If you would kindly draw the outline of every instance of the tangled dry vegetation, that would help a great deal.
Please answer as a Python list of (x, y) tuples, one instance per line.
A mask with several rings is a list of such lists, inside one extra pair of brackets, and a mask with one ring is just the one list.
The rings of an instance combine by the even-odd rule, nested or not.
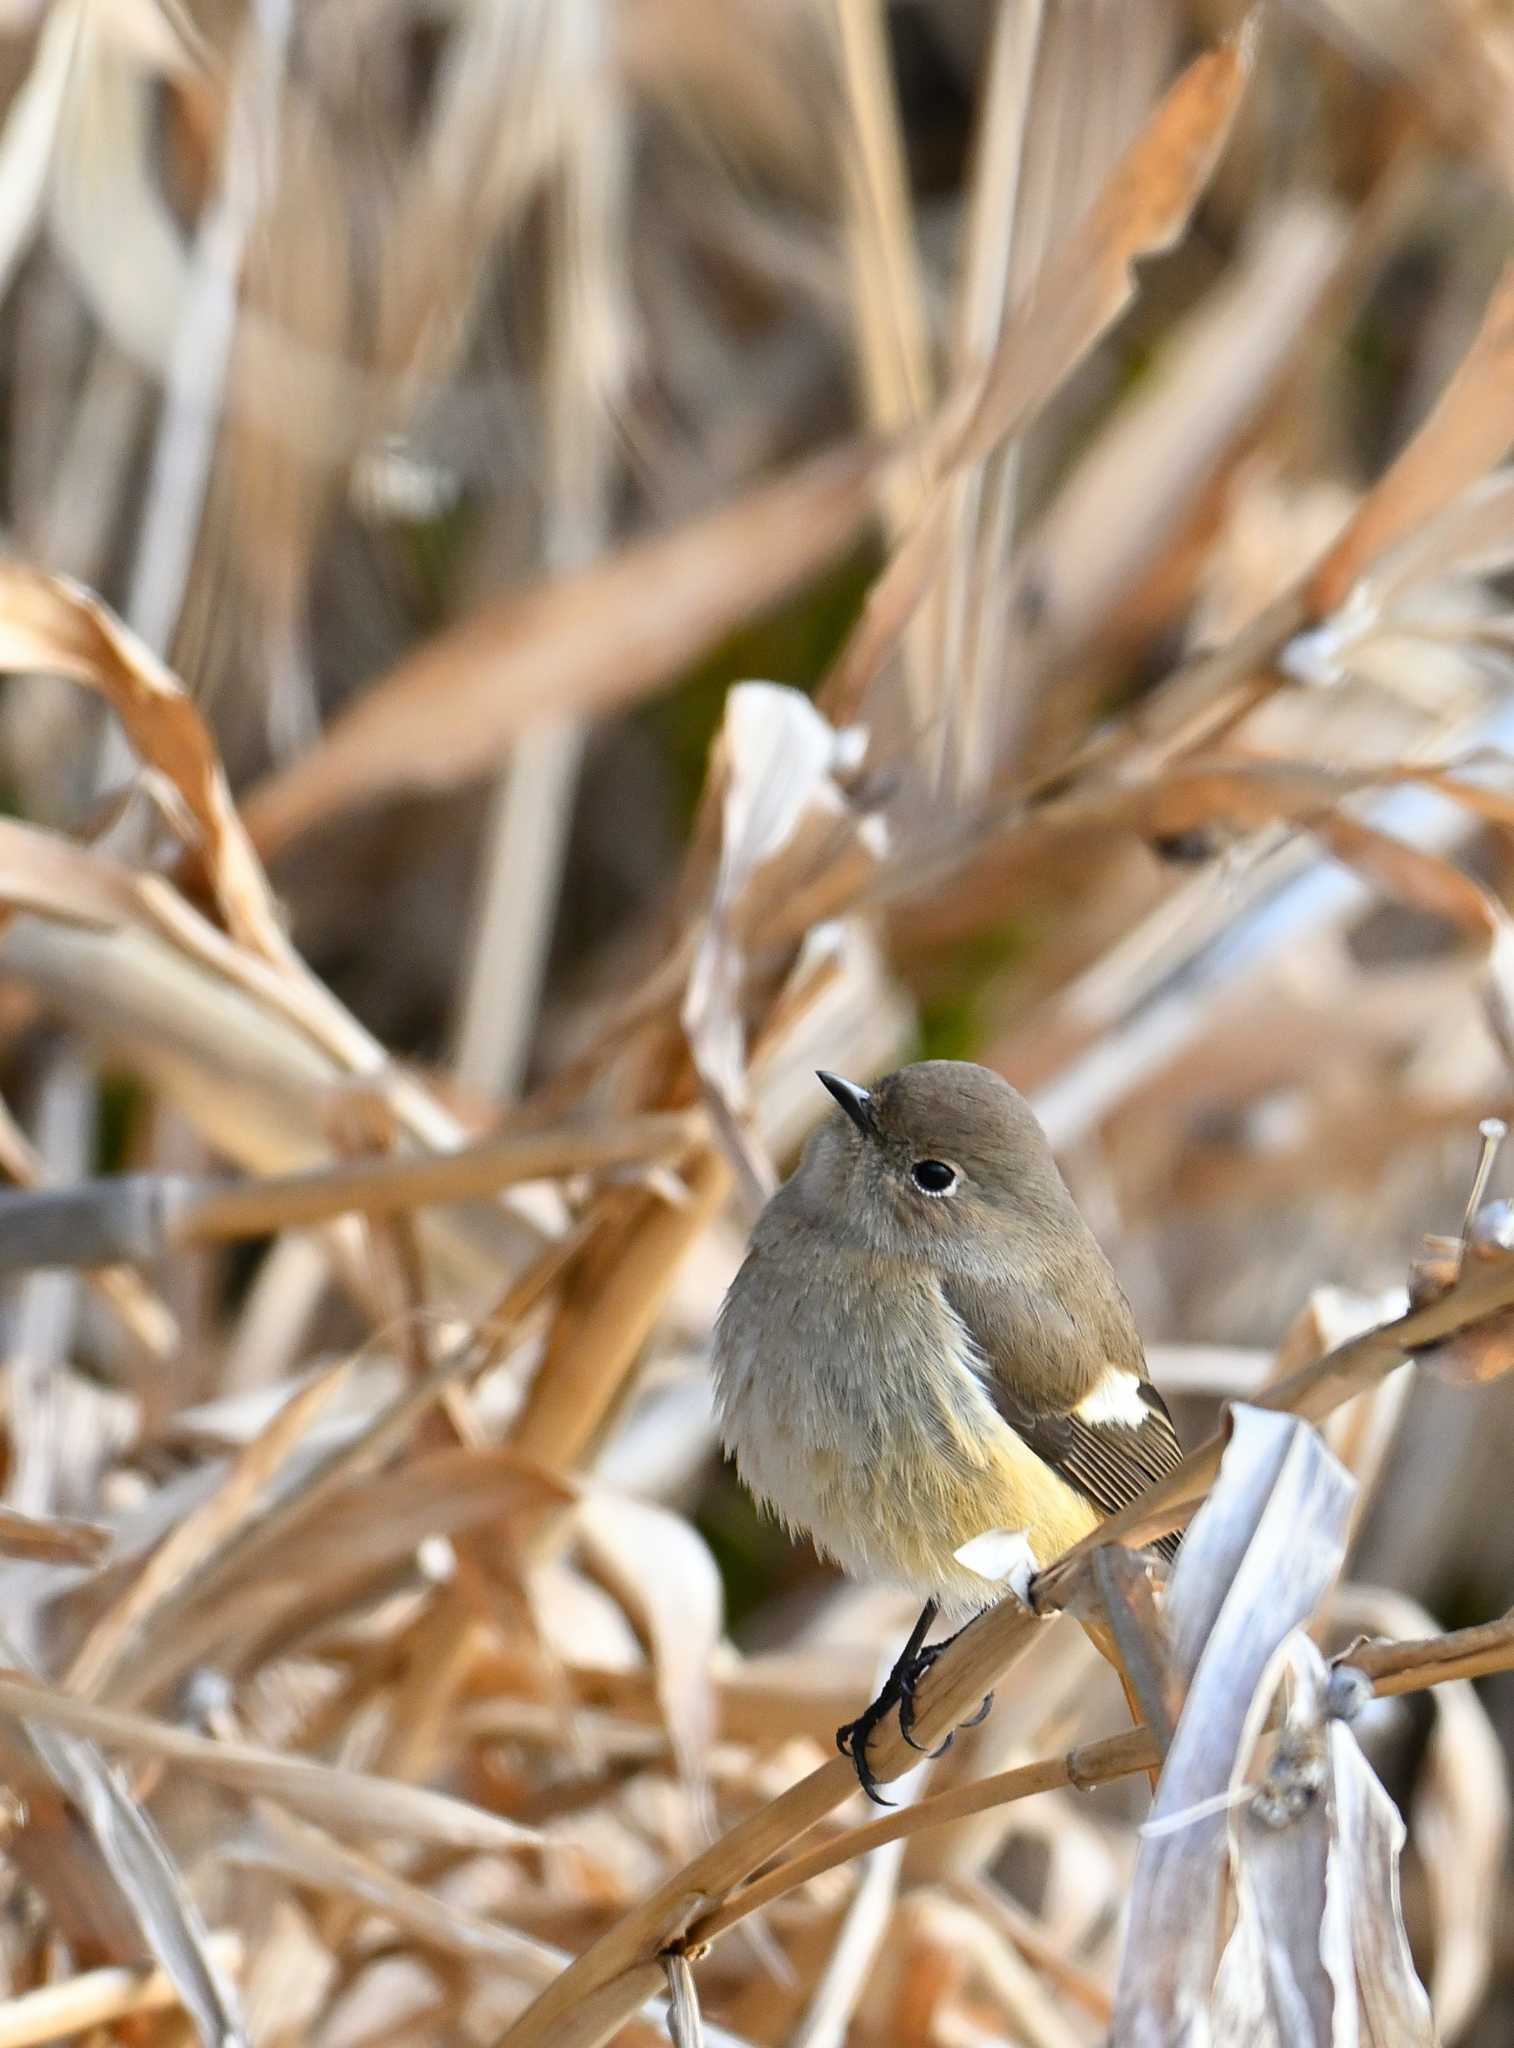
[[(1499, 0), (1320, 0), (1242, 12), (1220, 0), (496, 0), (55, 0), (5, 9), (0, 241), (5, 559), (0, 564), (0, 1245), (5, 1504), (0, 1513), (1, 2048), (61, 2039), (564, 2048), (673, 2041), (814, 2047), (1505, 2042), (1514, 2012), (1509, 1892), (1514, 1226), (1475, 1134), (1514, 1105), (1513, 775), (1514, 31)], [(846, 1587), (751, 1516), (715, 1459), (704, 1351), (751, 1212), (821, 1106), (814, 1065), (870, 1076), (921, 1049), (988, 1059), (1029, 1093), (1126, 1284), (1193, 1454), (1172, 1482), (987, 1613), (933, 1669), (920, 1722), (940, 1734), (996, 1685), (995, 1714), (930, 1764), (885, 1728), (875, 1753), (899, 1810), (865, 1811), (833, 1746), (910, 1619), (894, 1594)], [(1118, 1633), (1145, 1716), (1137, 1729), (1065, 1612), (1097, 1606)], [(1168, 1583), (1129, 1544), (1193, 1522)]]

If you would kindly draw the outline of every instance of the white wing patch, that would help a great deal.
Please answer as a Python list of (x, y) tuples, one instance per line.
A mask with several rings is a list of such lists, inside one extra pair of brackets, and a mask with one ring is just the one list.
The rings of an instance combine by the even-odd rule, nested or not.
[(1129, 1371), (1111, 1368), (1074, 1411), (1080, 1420), (1091, 1427), (1123, 1426), (1139, 1430), (1150, 1418), (1150, 1412), (1142, 1396), (1140, 1378)]

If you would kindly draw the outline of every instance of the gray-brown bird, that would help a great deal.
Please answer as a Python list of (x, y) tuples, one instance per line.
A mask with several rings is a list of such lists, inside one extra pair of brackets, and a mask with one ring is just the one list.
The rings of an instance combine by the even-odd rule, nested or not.
[(811, 1135), (796, 1171), (767, 1204), (719, 1315), (713, 1357), (722, 1439), (755, 1496), (853, 1574), (887, 1579), (918, 1592), (926, 1606), (882, 1694), (838, 1739), (871, 1797), (878, 1797), (865, 1752), (872, 1730), (896, 1704), (908, 1738), (914, 1687), (940, 1647), (924, 1644), (938, 1613), (965, 1619), (991, 1601), (996, 1589), (958, 1554), (988, 1532), (1024, 1531), (1043, 1566), (1174, 1466), (1182, 1456), (1165, 1402), (1150, 1381), (1132, 1314), (1108, 1262), (1069, 1194), (1030, 1106), (1000, 1075), (967, 1062), (927, 1061), (899, 1069), (870, 1090), (821, 1072), (839, 1108)]

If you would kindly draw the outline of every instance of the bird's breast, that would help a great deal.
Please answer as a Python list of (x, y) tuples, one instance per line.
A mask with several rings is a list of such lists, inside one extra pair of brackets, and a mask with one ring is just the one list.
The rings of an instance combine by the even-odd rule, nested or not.
[(987, 1529), (1027, 1529), (1038, 1555), (1048, 1559), (1095, 1524), (1092, 1513), (1003, 1422), (988, 1395), (971, 1337), (932, 1282), (899, 1273), (861, 1271), (847, 1261), (817, 1261), (780, 1294), (758, 1261), (748, 1260), (723, 1309), (715, 1351), (717, 1407), (723, 1438), (749, 1488), (789, 1525), (858, 1576), (883, 1576), (966, 1609), (983, 1604), (994, 1589), (957, 1562), (954, 1551)]

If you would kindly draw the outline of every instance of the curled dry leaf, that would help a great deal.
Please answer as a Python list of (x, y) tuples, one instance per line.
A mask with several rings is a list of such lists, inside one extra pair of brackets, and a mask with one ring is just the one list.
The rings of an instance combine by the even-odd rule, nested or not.
[(876, 870), (884, 846), (882, 820), (861, 816), (843, 791), (840, 778), (858, 764), (860, 734), (838, 733), (801, 693), (767, 683), (747, 682), (732, 689), (717, 753), (722, 794), (720, 855), (712, 897), (690, 970), (681, 1014), (692, 1055), (722, 1135), (744, 1170), (754, 1197), (771, 1192), (773, 1172), (748, 1133), (747, 1024), (748, 942), (756, 910), (806, 890), (845, 861), (855, 864), (859, 880)]
[[(1428, 1892), (1433, 1926), (1433, 1962), (1430, 1974), (1430, 2005), (1443, 2040), (1454, 2041), (1481, 2008), (1496, 1960), (1499, 1907), (1511, 1827), (1511, 1801), (1507, 1762), (1488, 1711), (1470, 1680), (1453, 1680), (1428, 1691), (1434, 1715), (1422, 1769), (1409, 1806), (1410, 1831)], [(1435, 1636), (1440, 1625), (1418, 1603), (1387, 1589), (1354, 1585), (1342, 1590), (1335, 1617), (1343, 1627), (1406, 1638)]]
[(1283, 1639), (1310, 1616), (1340, 1568), (1354, 1487), (1313, 1429), (1295, 1417), (1238, 1406), (1215, 1490), (1195, 1517), (1173, 1572), (1164, 1609), (1171, 1672), (1187, 1696), (1152, 1807), (1151, 1827), (1138, 1854), (1119, 1980), (1113, 2041), (1121, 2048), (1164, 2048), (1190, 2031), (1202, 2039), (1218, 1964), (1219, 1912), (1228, 1866), (1226, 1817), (1212, 1803), (1227, 1792), (1257, 1691)]
[(1300, 1630), (1284, 1646), (1273, 1667), (1292, 1681), (1276, 1745), (1259, 1785), (1246, 1796), (1239, 1779), (1271, 1702), (1272, 1676), (1259, 1689), (1249, 1736), (1236, 1760), (1236, 1791), (1244, 1803), (1232, 1808), (1231, 1838), (1240, 1913), (1217, 1980), (1214, 2039), (1262, 2048), (1286, 2048), (1297, 2039), (1354, 2043), (1363, 2048), (1433, 2048), (1430, 2006), (1413, 1968), (1399, 1900), (1399, 1859), (1404, 1837), (1400, 1818), (1364, 1759), (1351, 1730), (1329, 1714), (1330, 1672), (1311, 1640)]
[(1350, 1950), (1345, 1947), (1347, 1933), (1333, 1916), (1324, 1929), (1327, 1964), (1339, 1984), (1354, 1967), (1360, 2017), (1358, 2038), (1362, 2048), (1435, 2048), (1436, 2035), (1428, 1998), (1416, 1974), (1402, 1917), (1398, 1874), (1405, 1833), (1400, 1816), (1364, 1757), (1349, 1727), (1331, 1721), (1327, 1730), (1330, 1754), (1333, 1833), (1329, 1883), (1347, 1891)]
[[(1342, 1890), (1329, 1884), (1330, 1822), (1328, 1802), (1318, 1795), (1324, 1747), (1324, 1669), (1317, 1656), (1305, 1658), (1306, 1638), (1287, 1638), (1278, 1662), (1289, 1684), (1283, 1730), (1262, 1791), (1273, 1803), (1247, 1793), (1245, 1779), (1260, 1719), (1272, 1701), (1273, 1683), (1263, 1681), (1248, 1738), (1238, 1746), (1230, 1786), (1238, 1801), (1229, 1813), (1229, 1858), (1236, 1899), (1236, 1918), (1216, 1975), (1213, 2008), (1214, 2040), (1242, 2048), (1281, 2048), (1293, 2041), (1322, 2043), (1352, 2040), (1355, 2014), (1355, 1975), (1334, 1976), (1325, 1959), (1350, 1939), (1337, 1925), (1346, 1907)], [(1288, 1798), (1287, 1824), (1278, 1825), (1274, 1814), (1280, 1792)], [(1292, 1779), (1283, 1787), (1280, 1756)]]
[(268, 884), (234, 807), (212, 740), (196, 707), (170, 672), (93, 594), (75, 584), (14, 563), (0, 563), (0, 670), (58, 673), (101, 693), (117, 713), (140, 760), (168, 780), (198, 829), (211, 883), (228, 931), (242, 944), (272, 960), (285, 962), (290, 954)]
[(655, 1673), (659, 1706), (682, 1773), (693, 1787), (702, 1789), (715, 1715), (713, 1667), (723, 1631), (724, 1599), (720, 1572), (704, 1539), (684, 1518), (654, 1504), (590, 1486), (579, 1503), (577, 1526), (591, 1562), (647, 1636)]

